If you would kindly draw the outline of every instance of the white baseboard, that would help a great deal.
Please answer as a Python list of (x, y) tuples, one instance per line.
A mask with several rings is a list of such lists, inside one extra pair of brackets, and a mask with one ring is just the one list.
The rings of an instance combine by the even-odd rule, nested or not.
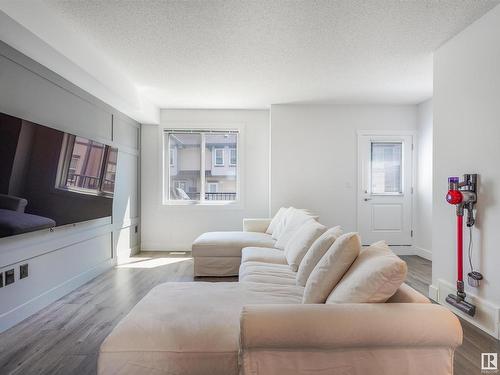
[(419, 256), (428, 260), (432, 260), (432, 252), (428, 250), (421, 248), (411, 245), (413, 246), (390, 246), (390, 247), (395, 254), (401, 256), (413, 256), (411, 255)]
[(414, 250), (416, 254), (414, 255), (417, 255), (425, 259), (433, 261), (432, 260), (432, 253), (431, 251), (417, 246), (413, 246)]
[(397, 255), (400, 256), (417, 255), (413, 246), (395, 246), (391, 245), (390, 247), (393, 252)]
[(433, 299), (442, 305), (448, 308), (463, 319), (484, 331), (495, 338), (500, 340), (500, 306), (495, 305), (488, 301), (467, 292), (467, 301), (475, 305), (476, 307), (476, 313), (474, 317), (471, 317), (454, 308), (445, 301), (447, 294), (456, 294), (455, 286), (445, 280), (439, 279), (437, 287), (432, 285), (429, 288), (430, 295), (432, 287), (432, 293), (438, 293)]
[(135, 255), (139, 253), (140, 251), (140, 246), (138, 245), (135, 246), (130, 249), (130, 255)]
[(439, 298), (439, 291), (437, 287), (433, 285), (430, 285), (429, 288), (428, 297), (432, 300), (436, 302), (438, 302)]
[(180, 252), (178, 251), (186, 252), (190, 252), (191, 250), (191, 244), (173, 244), (166, 247), (164, 245), (152, 243), (141, 243), (140, 250), (141, 251), (167, 251), (172, 252), (170, 251)]
[(12, 310), (0, 315), (0, 333), (12, 327), (57, 300), (114, 266), (114, 259), (110, 258), (93, 268), (72, 278), (25, 303)]
[(141, 251), (139, 245), (138, 245), (125, 249), (118, 249), (116, 258), (127, 258), (137, 254)]

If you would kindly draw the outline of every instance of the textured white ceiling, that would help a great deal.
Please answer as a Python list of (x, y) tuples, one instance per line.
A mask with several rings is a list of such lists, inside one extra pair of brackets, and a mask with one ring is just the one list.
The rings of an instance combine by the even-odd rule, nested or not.
[(86, 1), (42, 0), (74, 32), (80, 33), (132, 80), (143, 96), (163, 108), (263, 108), (275, 103), (294, 102), (333, 102), (350, 103), (365, 102), (416, 103), (432, 96), (432, 51), (496, 5), (500, 1), (472, 0), (425, 0), (391, 1), (385, 0), (291, 1)]

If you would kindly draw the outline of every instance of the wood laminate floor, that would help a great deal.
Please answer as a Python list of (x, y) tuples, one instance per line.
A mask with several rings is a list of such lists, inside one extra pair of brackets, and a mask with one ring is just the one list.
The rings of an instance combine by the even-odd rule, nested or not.
[[(194, 280), (192, 259), (185, 255), (171, 255), (167, 253), (141, 253), (128, 261), (103, 274), (12, 328), (0, 335), (0, 374), (96, 374), (97, 355), (100, 344), (113, 328), (148, 291), (157, 284), (169, 281), (184, 281), (189, 282)], [(465, 322), (462, 322), (464, 330), (464, 342), (455, 355), (455, 375), (481, 374), (480, 365), (480, 352), (500, 352), (500, 342)], [(403, 256), (409, 267), (408, 283), (426, 296), (431, 278), (431, 262), (416, 256)], [(221, 281), (220, 279), (211, 279), (203, 278), (202, 281)], [(235, 281), (237, 278), (226, 278), (222, 281)]]

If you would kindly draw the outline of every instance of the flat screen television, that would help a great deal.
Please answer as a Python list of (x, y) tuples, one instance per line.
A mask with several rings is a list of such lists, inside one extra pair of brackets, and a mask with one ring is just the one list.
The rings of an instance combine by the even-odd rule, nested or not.
[(117, 164), (117, 149), (96, 141), (57, 130), (5, 114), (0, 113), (0, 238), (40, 230), (111, 216)]

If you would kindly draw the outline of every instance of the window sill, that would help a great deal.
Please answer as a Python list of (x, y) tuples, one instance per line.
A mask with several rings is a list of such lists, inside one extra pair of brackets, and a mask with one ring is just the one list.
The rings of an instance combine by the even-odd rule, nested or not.
[(373, 196), (377, 196), (381, 197), (388, 196), (404, 196), (404, 193), (372, 193), (369, 195)]
[(227, 209), (243, 209), (243, 205), (242, 205), (241, 201), (220, 201), (210, 202), (188, 201), (166, 201), (162, 203), (162, 206), (167, 207), (190, 207), (194, 209), (199, 208)]

